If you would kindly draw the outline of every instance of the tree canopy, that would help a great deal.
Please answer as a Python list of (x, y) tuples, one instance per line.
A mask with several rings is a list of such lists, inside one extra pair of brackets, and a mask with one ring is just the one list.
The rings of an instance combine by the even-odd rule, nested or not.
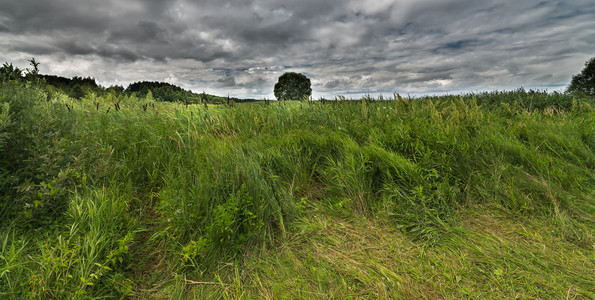
[(274, 93), (275, 97), (279, 100), (300, 100), (307, 99), (312, 93), (311, 84), (310, 79), (305, 76), (305, 75), (293, 72), (288, 72), (279, 77), (278, 81), (274, 87)]
[(591, 96), (595, 96), (595, 56), (585, 63), (585, 66), (581, 73), (574, 75), (568, 88), (567, 89), (568, 92), (582, 92), (586, 94)]
[(191, 91), (187, 91), (180, 87), (169, 83), (163, 82), (157, 82), (143, 81), (141, 82), (136, 82), (131, 84), (126, 88), (125, 93), (128, 94), (136, 93), (137, 97), (138, 96), (144, 97), (150, 90), (156, 101), (177, 102), (183, 102), (188, 99), (192, 104), (198, 101), (199, 96)]

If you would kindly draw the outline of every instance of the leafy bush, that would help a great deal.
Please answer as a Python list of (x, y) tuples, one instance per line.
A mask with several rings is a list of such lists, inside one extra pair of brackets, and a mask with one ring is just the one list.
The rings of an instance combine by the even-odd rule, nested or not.
[(568, 92), (581, 92), (585, 94), (590, 96), (595, 97), (595, 56), (585, 63), (585, 67), (580, 73), (573, 76), (570, 84), (567, 89)]
[[(0, 87), (0, 99), (2, 122), (0, 157), (1, 184), (2, 190), (0, 198), (6, 199), (0, 203), (3, 215), (9, 219), (24, 211), (29, 211), (27, 215), (32, 224), (40, 225), (59, 216), (65, 206), (67, 193), (62, 193), (58, 186), (65, 182), (66, 173), (60, 171), (66, 170), (72, 159), (73, 151), (70, 140), (75, 120), (73, 114), (68, 113), (67, 107), (59, 103), (48, 101), (45, 94), (33, 86), (19, 82), (1, 82)], [(31, 213), (39, 210), (39, 214)]]
[(219, 253), (225, 253), (221, 258), (225, 257), (232, 259), (245, 250), (247, 245), (252, 242), (255, 237), (260, 234), (261, 230), (264, 225), (263, 221), (259, 219), (254, 206), (255, 204), (252, 197), (248, 193), (244, 184), (235, 194), (232, 194), (226, 202), (215, 207), (210, 223), (207, 227), (205, 235), (196, 240), (192, 240), (183, 249), (183, 256), (186, 261), (190, 260), (194, 266), (201, 266), (200, 259), (204, 260), (206, 256), (214, 254), (210, 252), (214, 250)]

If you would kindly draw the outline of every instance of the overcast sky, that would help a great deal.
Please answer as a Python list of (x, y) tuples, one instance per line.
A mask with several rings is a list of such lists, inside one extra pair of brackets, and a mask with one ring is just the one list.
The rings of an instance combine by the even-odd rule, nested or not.
[(240, 97), (273, 98), (273, 87), (279, 76), (286, 72), (300, 72), (311, 78), (314, 97), (352, 96), (400, 93), (417, 95), (515, 89), (519, 87), (558, 90), (567, 86), (572, 75), (580, 72), (588, 59), (595, 56), (595, 0), (538, 1), (528, 0), (296, 0), (207, 0), (201, 1), (179, 0), (0, 0), (0, 63), (10, 62), (21, 68), (28, 67), (27, 59), (34, 57), (40, 64), (40, 73), (67, 76), (92, 76), (103, 86), (117, 84), (125, 86), (134, 81), (165, 81), (199, 92)]

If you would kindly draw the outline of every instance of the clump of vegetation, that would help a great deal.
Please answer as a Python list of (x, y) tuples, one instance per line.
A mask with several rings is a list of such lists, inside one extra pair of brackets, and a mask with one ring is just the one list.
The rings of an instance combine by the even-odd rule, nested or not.
[(581, 73), (574, 75), (568, 88), (567, 89), (568, 92), (581, 92), (585, 94), (590, 96), (595, 97), (595, 56), (585, 63), (585, 66)]
[(152, 93), (152, 97), (157, 101), (176, 102), (184, 102), (193, 104), (202, 103), (199, 101), (205, 101), (212, 102), (207, 98), (206, 100), (204, 94), (202, 97), (190, 91), (187, 91), (177, 86), (168, 83), (160, 82), (148, 82), (136, 82), (129, 85), (124, 92), (128, 95), (135, 94), (140, 97), (145, 97), (149, 91)]
[(0, 296), (7, 298), (109, 298), (132, 297), (297, 298), (463, 298), (535, 298), (594, 297), (589, 271), (593, 270), (595, 174), (595, 123), (592, 97), (521, 90), (483, 94), (415, 99), (396, 98), (380, 101), (367, 97), (359, 101), (287, 101), (278, 106), (259, 103), (208, 106), (154, 101), (152, 93), (122, 96), (90, 94), (78, 100), (57, 91), (49, 98), (47, 86), (5, 79), (0, 84), (0, 208), (4, 222), (0, 226)]
[(280, 76), (277, 82), (274, 87), (274, 94), (278, 101), (285, 100), (307, 100), (311, 96), (312, 92), (310, 79), (304, 75), (299, 73), (291, 72), (287, 72)]

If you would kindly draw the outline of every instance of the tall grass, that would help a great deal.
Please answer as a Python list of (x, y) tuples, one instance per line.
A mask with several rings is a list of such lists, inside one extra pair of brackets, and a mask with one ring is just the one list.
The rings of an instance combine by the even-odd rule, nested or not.
[(117, 191), (96, 190), (83, 193), (70, 200), (69, 208), (65, 212), (65, 219), (62, 224), (52, 226), (52, 231), (35, 231), (30, 234), (18, 233), (13, 230), (2, 232), (2, 252), (3, 266), (0, 284), (3, 297), (12, 298), (84, 298), (105, 295), (129, 295), (132, 291), (131, 281), (122, 275), (122, 264), (127, 253), (129, 244), (133, 242), (133, 233), (127, 227), (128, 219), (125, 214), (126, 200), (117, 195), (110, 194)]
[[(217, 282), (221, 269), (232, 264), (238, 275), (249, 257), (272, 251), (283, 241), (304, 229), (303, 223), (312, 207), (325, 207), (334, 218), (377, 219), (402, 232), (411, 242), (428, 249), (452, 244), (466, 234), (464, 212), (482, 207), (503, 211), (520, 223), (542, 222), (554, 231), (553, 235), (582, 250), (592, 252), (595, 179), (593, 98), (573, 99), (570, 95), (520, 91), (421, 99), (405, 99), (397, 95), (393, 101), (377, 101), (368, 97), (358, 101), (289, 102), (278, 105), (255, 103), (231, 106), (213, 105), (206, 109), (201, 106), (164, 103), (130, 97), (119, 99), (90, 95), (79, 101), (57, 94), (48, 99), (42, 91), (7, 83), (1, 93), (2, 211), (12, 222), (4, 224), (0, 237), (4, 266), (0, 270), (0, 287), (6, 297), (105, 297), (138, 295), (148, 284), (180, 286), (187, 282), (185, 275), (199, 282)], [(36, 150), (19, 152), (19, 144)], [(50, 216), (39, 223), (37, 217)]]

